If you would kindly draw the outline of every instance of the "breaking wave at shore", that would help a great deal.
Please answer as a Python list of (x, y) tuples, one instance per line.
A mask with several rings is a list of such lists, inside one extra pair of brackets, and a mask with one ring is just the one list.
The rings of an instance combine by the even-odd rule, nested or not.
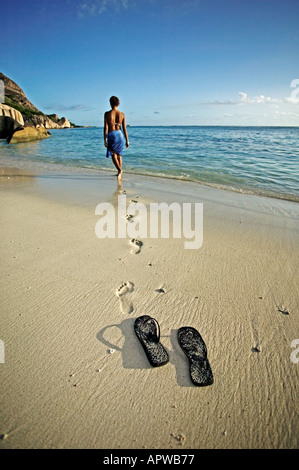
[[(247, 194), (252, 194), (299, 202), (299, 128), (276, 127), (218, 127), (200, 126), (196, 127), (173, 126), (169, 127), (129, 127), (130, 148), (123, 152), (123, 168), (125, 173), (196, 182), (216, 188)], [(76, 128), (78, 129), (51, 130), (52, 135), (49, 140), (13, 145), (9, 145), (4, 141), (0, 141), (0, 157), (4, 162), (8, 160), (19, 166), (29, 161), (42, 164), (46, 167), (50, 164), (93, 170), (115, 171), (111, 159), (106, 159), (102, 128)]]

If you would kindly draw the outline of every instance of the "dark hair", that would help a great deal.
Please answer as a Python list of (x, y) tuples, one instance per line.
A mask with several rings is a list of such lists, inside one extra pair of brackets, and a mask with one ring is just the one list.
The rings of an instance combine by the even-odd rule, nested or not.
[(110, 104), (112, 108), (115, 106), (119, 106), (119, 102), (120, 103), (118, 98), (116, 96), (112, 96), (110, 99)]

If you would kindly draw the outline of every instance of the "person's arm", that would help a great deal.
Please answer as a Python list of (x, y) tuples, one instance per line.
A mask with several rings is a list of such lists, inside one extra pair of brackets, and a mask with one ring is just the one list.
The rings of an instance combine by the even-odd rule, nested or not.
[(124, 115), (122, 123), (123, 130), (126, 141), (126, 145), (127, 149), (129, 147), (129, 143), (127, 131), (126, 126), (125, 115)]
[(104, 144), (106, 148), (107, 146), (107, 141), (108, 125), (107, 118), (106, 114), (108, 113), (105, 113), (104, 116)]

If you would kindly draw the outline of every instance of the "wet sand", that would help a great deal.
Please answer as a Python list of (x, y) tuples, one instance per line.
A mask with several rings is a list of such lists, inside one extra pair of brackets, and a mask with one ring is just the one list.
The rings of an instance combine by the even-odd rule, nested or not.
[[(298, 204), (289, 202), (228, 192), (180, 181), (124, 175), (122, 185), (118, 185), (113, 173), (63, 171), (44, 174), (5, 168), (1, 174), (1, 264), (2, 268), (0, 338), (5, 346), (5, 362), (0, 364), (0, 447), (10, 449), (28, 448), (113, 449), (298, 449), (298, 395), (299, 355), (291, 344), (299, 335), (298, 304)], [(118, 197), (126, 195), (127, 204), (143, 203), (147, 209), (151, 202), (203, 203), (203, 245), (195, 250), (185, 249), (183, 238), (140, 237), (141, 244), (131, 243), (131, 237), (98, 239), (95, 228), (100, 216), (95, 214), (97, 204), (108, 202), (118, 209)], [(206, 387), (196, 387), (191, 382), (188, 360), (177, 342), (177, 329), (183, 326), (194, 326), (205, 340), (215, 383)], [(133, 329), (135, 318), (145, 314), (154, 317), (160, 325), (162, 342), (169, 354), (169, 363), (159, 368), (151, 367)], [(134, 223), (135, 214), (126, 224)]]

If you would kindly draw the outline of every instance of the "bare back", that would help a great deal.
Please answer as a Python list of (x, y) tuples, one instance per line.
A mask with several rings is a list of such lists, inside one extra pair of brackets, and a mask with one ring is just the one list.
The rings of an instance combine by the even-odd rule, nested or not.
[(119, 131), (121, 130), (121, 126), (126, 142), (126, 147), (128, 148), (129, 147), (129, 143), (127, 131), (126, 126), (126, 121), (124, 113), (120, 112), (117, 108), (117, 106), (116, 106), (111, 109), (111, 111), (106, 112), (104, 116), (104, 144), (107, 148), (107, 135), (112, 132)]
[(120, 130), (124, 120), (124, 114), (121, 112), (117, 110), (112, 109), (111, 111), (105, 113), (105, 119), (106, 123), (108, 126), (108, 132), (117, 131), (115, 130)]

